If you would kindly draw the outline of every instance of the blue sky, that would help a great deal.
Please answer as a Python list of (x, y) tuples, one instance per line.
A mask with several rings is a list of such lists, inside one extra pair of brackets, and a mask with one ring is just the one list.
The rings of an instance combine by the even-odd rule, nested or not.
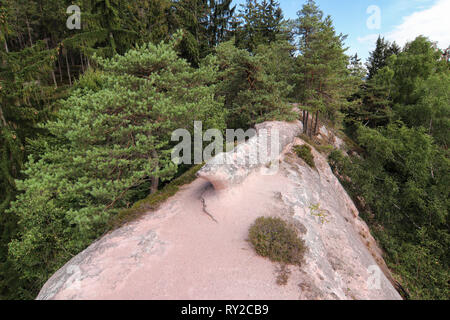
[[(402, 46), (407, 42), (422, 34), (437, 42), (440, 48), (447, 48), (450, 44), (450, 0), (315, 0), (324, 13), (332, 16), (336, 30), (349, 36), (345, 44), (349, 47), (348, 54), (354, 54), (356, 51), (361, 58), (366, 59), (373, 48), (377, 37), (381, 34), (391, 41), (395, 41)], [(285, 18), (295, 18), (297, 12), (306, 1), (302, 0), (278, 0), (283, 10)], [(379, 20), (372, 17), (377, 11), (374, 6), (379, 8)], [(234, 0), (236, 4), (245, 3), (245, 0)]]

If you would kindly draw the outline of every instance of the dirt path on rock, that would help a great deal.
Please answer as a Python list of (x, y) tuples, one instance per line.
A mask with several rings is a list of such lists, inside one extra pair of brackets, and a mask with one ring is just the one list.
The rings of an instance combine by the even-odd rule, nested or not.
[[(264, 215), (273, 215), (273, 197), (276, 191), (288, 187), (282, 176), (275, 176), (263, 181), (250, 177), (247, 182), (231, 191), (216, 193), (208, 182), (198, 179), (186, 187), (155, 213), (149, 213), (143, 218), (127, 227), (125, 231), (109, 238), (103, 246), (107, 248), (96, 253), (89, 258), (90, 264), (80, 264), (81, 273), (91, 275), (68, 282), (75, 284), (73, 291), (69, 288), (54, 297), (58, 299), (74, 298), (79, 299), (223, 299), (228, 300), (239, 299), (299, 299), (299, 289), (295, 281), (291, 281), (286, 287), (281, 287), (276, 284), (275, 265), (269, 261), (257, 256), (247, 241), (248, 229), (255, 219)], [(202, 196), (209, 212), (215, 221), (203, 211)]]

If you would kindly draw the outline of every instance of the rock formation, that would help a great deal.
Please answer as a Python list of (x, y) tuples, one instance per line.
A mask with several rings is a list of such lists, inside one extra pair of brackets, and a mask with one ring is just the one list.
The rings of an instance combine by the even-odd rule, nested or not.
[[(48, 280), (37, 299), (217, 299), (221, 300), (254, 299), (402, 299), (390, 281), (390, 277), (379, 250), (365, 223), (359, 218), (357, 209), (331, 170), (324, 156), (313, 150), (316, 169), (310, 167), (292, 152), (293, 146), (307, 143), (296, 136), (302, 131), (301, 123), (270, 122), (258, 127), (258, 135), (265, 129), (277, 129), (280, 134), (279, 146), (282, 152), (261, 165), (241, 164), (241, 160), (262, 142), (256, 137), (237, 147), (233, 163), (219, 164), (214, 159), (198, 173), (199, 178), (172, 197), (155, 212), (148, 212), (139, 219), (103, 237), (70, 261)], [(302, 267), (290, 266), (290, 276), (286, 286), (276, 284), (276, 264), (256, 255), (247, 239), (249, 226), (260, 216), (276, 216), (293, 223), (298, 229), (308, 248)], [(267, 170), (268, 164), (279, 164), (278, 170)]]

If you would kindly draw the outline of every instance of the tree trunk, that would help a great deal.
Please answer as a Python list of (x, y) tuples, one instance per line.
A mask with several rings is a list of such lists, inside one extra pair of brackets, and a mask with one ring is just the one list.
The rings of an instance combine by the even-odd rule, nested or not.
[[(85, 59), (86, 65), (86, 70), (90, 69), (90, 65), (89, 56), (86, 54), (82, 55), (84, 56), (86, 60)], [(83, 46), (84, 48), (84, 44), (83, 42)]]
[(67, 53), (66, 51), (65, 57), (67, 69), (68, 76), (69, 78), (69, 82), (70, 86), (72, 86), (72, 82), (71, 77), (70, 68), (68, 58)]
[(305, 134), (308, 134), (308, 129), (309, 115), (309, 111), (307, 111), (306, 114), (306, 118), (304, 130)]
[(28, 19), (29, 18), (26, 18), (26, 22), (28, 33), (30, 44), (32, 47), (33, 45), (32, 37), (31, 34), (31, 30), (30, 25)]
[(83, 59), (83, 55), (80, 51), (80, 58), (82, 71), (84, 74), (85, 70)]
[(302, 112), (303, 118), (302, 116), (303, 130), (305, 129), (305, 124), (306, 112), (304, 109)]
[[(58, 87), (55, 74), (54, 69), (52, 69), (51, 73), (52, 77), (52, 78), (56, 89)], [(46, 44), (47, 50), (49, 50), (49, 46), (48, 42), (49, 40), (48, 38), (44, 40)]]
[(58, 88), (57, 82), (55, 74), (55, 73), (52, 69), (51, 73), (52, 77), (55, 87), (56, 88)]
[(25, 48), (26, 45), (25, 45), (22, 34), (19, 34), (18, 37), (19, 44), (21, 49)]
[[(6, 38), (6, 34), (5, 36), (4, 42), (4, 46), (6, 53), (9, 53), (9, 50)], [(0, 36), (2, 34), (0, 30)]]
[[(151, 184), (150, 191), (152, 195), (158, 191), (159, 183), (159, 177), (151, 177)], [(158, 161), (158, 156), (156, 151), (154, 150), (152, 150), (151, 153), (152, 158)], [(156, 172), (159, 169), (158, 166), (155, 169)]]
[(152, 177), (151, 180), (151, 184), (150, 193), (153, 194), (157, 192), (158, 191), (159, 183), (159, 177)]
[(58, 67), (60, 79), (61, 85), (63, 82), (63, 77), (61, 65), (61, 54), (59, 54), (58, 57)]
[(314, 118), (314, 114), (312, 111), (311, 120), (311, 121), (309, 125), (308, 124), (309, 133), (310, 134), (308, 134), (311, 139), (313, 135), (313, 130)]
[(314, 135), (315, 137), (318, 133), (318, 125), (319, 111), (316, 111), (316, 116), (314, 130)]
[(1, 105), (0, 106), (0, 118), (1, 122), (0, 125), (4, 126), (5, 128), (7, 125), (7, 123), (4, 117), (3, 111)]

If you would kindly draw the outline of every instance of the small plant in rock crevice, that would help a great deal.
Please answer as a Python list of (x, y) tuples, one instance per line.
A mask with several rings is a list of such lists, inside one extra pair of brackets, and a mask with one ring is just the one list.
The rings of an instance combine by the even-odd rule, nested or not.
[(309, 207), (311, 215), (315, 217), (318, 217), (322, 225), (329, 222), (328, 217), (327, 211), (323, 209), (320, 208), (320, 204), (313, 204)]
[(278, 267), (277, 265), (276, 273), (277, 277), (276, 279), (276, 283), (280, 286), (286, 286), (288, 283), (289, 277), (291, 273), (291, 271), (287, 265), (282, 263)]
[(312, 153), (312, 148), (308, 145), (304, 145), (300, 146), (295, 146), (293, 149), (293, 150), (297, 156), (305, 161), (310, 167), (314, 169), (316, 168), (314, 160), (314, 157)]

